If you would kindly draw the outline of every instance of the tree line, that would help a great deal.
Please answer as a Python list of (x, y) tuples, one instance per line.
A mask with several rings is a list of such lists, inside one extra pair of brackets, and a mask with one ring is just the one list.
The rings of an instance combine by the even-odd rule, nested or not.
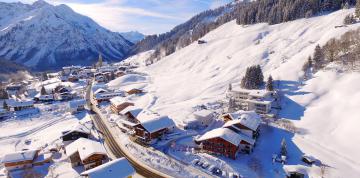
[(240, 25), (245, 25), (265, 22), (271, 24), (275, 24), (303, 18), (307, 18), (319, 14), (338, 10), (344, 7), (352, 6), (356, 4), (356, 0), (259, 0), (255, 1), (245, 1), (234, 3), (212, 10), (208, 10), (195, 16), (188, 21), (182, 24), (177, 26), (169, 32), (158, 35), (150, 35), (135, 45), (130, 54), (134, 54), (152, 49), (156, 50), (149, 58), (147, 63), (150, 64), (158, 60), (162, 57), (172, 54), (178, 49), (185, 47), (201, 38), (209, 32), (230, 21), (235, 20)]
[(313, 56), (309, 56), (303, 67), (303, 70), (305, 74), (305, 78), (307, 78), (308, 74), (315, 73), (320, 70), (324, 68), (328, 64), (332, 62), (336, 62), (344, 66), (348, 66), (352, 69), (356, 68), (357, 64), (360, 60), (360, 28), (356, 29), (358, 30), (353, 30), (349, 31), (342, 35), (339, 39), (333, 38), (328, 41), (324, 46), (316, 45)]

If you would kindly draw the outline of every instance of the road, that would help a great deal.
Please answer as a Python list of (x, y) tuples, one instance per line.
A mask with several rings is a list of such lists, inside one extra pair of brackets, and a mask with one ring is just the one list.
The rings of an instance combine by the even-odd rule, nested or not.
[(126, 156), (125, 152), (122, 149), (118, 144), (110, 131), (106, 125), (100, 117), (94, 110), (96, 110), (92, 107), (95, 107), (91, 104), (90, 95), (91, 88), (90, 85), (87, 89), (86, 95), (86, 99), (88, 104), (88, 106), (91, 110), (91, 115), (94, 122), (96, 126), (99, 131), (103, 136), (105, 140), (105, 142), (108, 146), (113, 155), (114, 155), (118, 158), (122, 157), (126, 157), (128, 160), (132, 165), (138, 174), (148, 178), (165, 178), (164, 176), (152, 171), (147, 169), (147, 168), (140, 164), (135, 160), (134, 160), (130, 157)]

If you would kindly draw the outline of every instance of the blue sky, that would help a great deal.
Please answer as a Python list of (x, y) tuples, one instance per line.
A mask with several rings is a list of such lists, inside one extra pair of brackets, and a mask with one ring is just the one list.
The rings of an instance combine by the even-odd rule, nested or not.
[[(196, 14), (205, 10), (218, 7), (233, 0), (45, 0), (48, 2), (54, 4), (66, 4), (72, 8), (77, 12), (90, 17), (103, 26), (113, 31), (121, 32), (135, 30), (148, 35), (151, 34), (160, 33), (168, 31), (175, 26), (187, 20)], [(36, 0), (0, 0), (6, 2), (15, 2), (20, 1), (26, 3), (31, 3)]]

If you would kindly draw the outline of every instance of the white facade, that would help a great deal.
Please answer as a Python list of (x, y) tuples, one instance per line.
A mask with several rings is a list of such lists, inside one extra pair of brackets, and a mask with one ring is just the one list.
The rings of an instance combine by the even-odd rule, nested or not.
[(213, 122), (214, 118), (213, 114), (211, 111), (207, 110), (200, 110), (202, 111), (197, 111), (195, 112), (191, 115), (185, 120), (183, 122), (181, 125), (184, 129), (194, 129), (206, 127), (210, 125)]

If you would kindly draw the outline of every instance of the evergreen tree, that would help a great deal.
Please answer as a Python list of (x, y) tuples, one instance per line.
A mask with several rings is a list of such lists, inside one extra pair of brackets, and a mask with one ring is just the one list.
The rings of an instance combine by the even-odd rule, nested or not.
[(47, 95), (47, 94), (46, 90), (44, 86), (42, 86), (40, 93), (42, 95)]
[(2, 88), (1, 90), (0, 88), (0, 99), (9, 99), (9, 98), (8, 94), (6, 90)]
[(43, 72), (42, 75), (42, 79), (43, 81), (48, 80), (48, 77), (46, 72)]
[(360, 0), (356, 0), (355, 12), (355, 16), (358, 18), (360, 18)]
[(271, 75), (268, 77), (268, 79), (266, 85), (266, 89), (269, 91), (274, 91), (273, 83), (273, 79)]
[(313, 66), (315, 71), (317, 71), (322, 68), (325, 61), (325, 56), (323, 50), (320, 46), (321, 45), (317, 45), (315, 49), (314, 55), (313, 58), (313, 62), (314, 62)]
[(232, 84), (230, 83), (229, 82), (228, 91), (232, 91)]
[(257, 66), (252, 66), (247, 68), (246, 71), (245, 76), (242, 78), (241, 83), (242, 88), (251, 89), (259, 89), (263, 83), (264, 78), (260, 65), (255, 65)]
[(280, 154), (283, 156), (287, 156), (287, 147), (286, 140), (283, 138), (281, 142), (281, 147)]
[(9, 107), (5, 99), (3, 102), (3, 109), (7, 110), (8, 112), (9, 108)]

